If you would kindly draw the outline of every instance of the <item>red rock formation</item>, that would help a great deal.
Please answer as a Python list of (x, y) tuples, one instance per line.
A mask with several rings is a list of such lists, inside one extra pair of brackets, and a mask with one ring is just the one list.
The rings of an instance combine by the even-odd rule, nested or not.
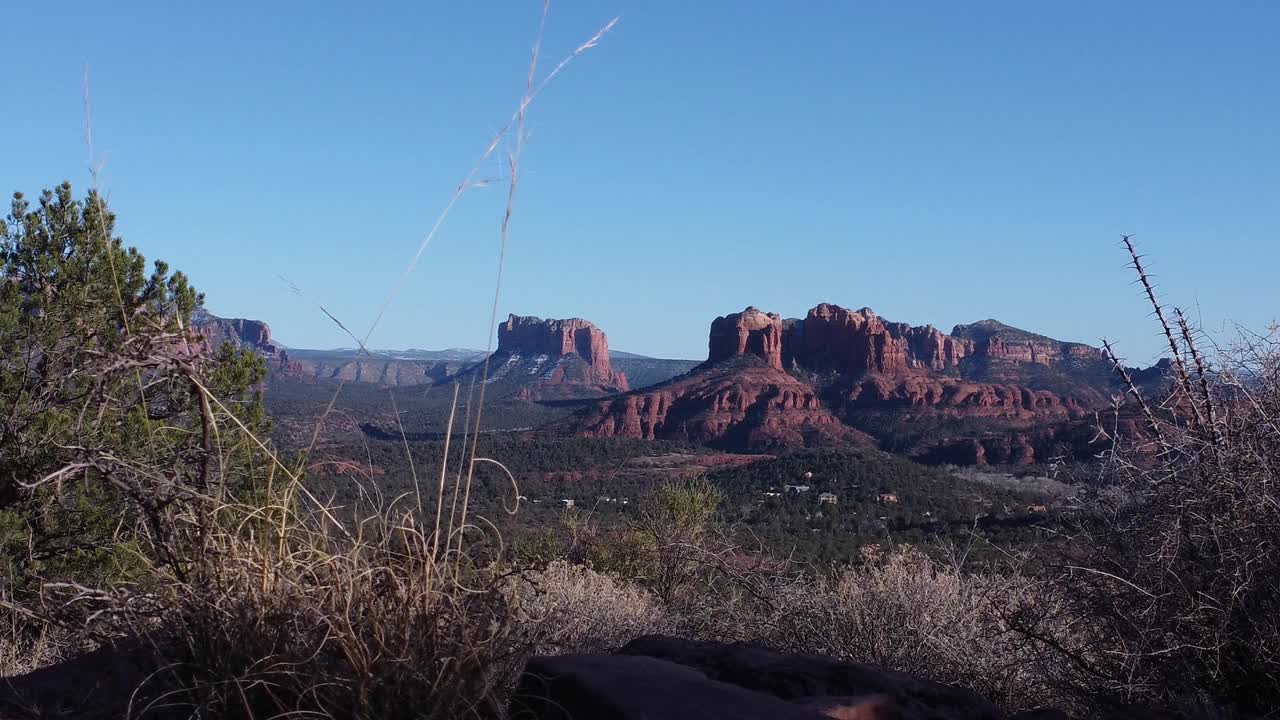
[[(1015, 431), (1008, 434), (992, 437), (944, 438), (933, 441), (921, 455), (927, 460), (933, 462), (942, 462), (960, 465), (1030, 465), (1035, 463), (1039, 455), (1035, 443), (1044, 446), (1053, 444), (1054, 430), (1038, 430), (1033, 428), (1026, 431)], [(1094, 443), (1090, 443), (1084, 450), (1088, 453), (1101, 449)]]
[(716, 318), (712, 323), (709, 336), (709, 362), (717, 362), (737, 356), (750, 354), (764, 359), (769, 366), (778, 369), (783, 369), (783, 320), (776, 314), (766, 314), (753, 307), (748, 307), (744, 311)]
[(968, 356), (1007, 362), (1046, 365), (1069, 359), (1097, 361), (1103, 359), (1099, 349), (1073, 343), (1066, 343), (1012, 328), (991, 320), (957, 328), (949, 335), (931, 326), (917, 326), (884, 320), (868, 308), (853, 310), (825, 303), (812, 308), (804, 319), (784, 322), (777, 314), (763, 312), (753, 307), (714, 320), (709, 337), (709, 361), (716, 362), (740, 355), (757, 355), (774, 368), (793, 367), (820, 372), (831, 371), (855, 377), (867, 373), (896, 376), (956, 370)]
[[(753, 308), (714, 319), (708, 337), (708, 363), (685, 377), (650, 392), (633, 393), (606, 400), (576, 418), (576, 431), (583, 435), (681, 439), (747, 449), (756, 444), (811, 444), (816, 438), (857, 443), (867, 437), (849, 427), (871, 419), (878, 432), (918, 417), (973, 419), (982, 433), (994, 428), (1010, 432), (1001, 442), (962, 437), (948, 441), (947, 456), (972, 462), (1030, 463), (1038, 451), (1020, 432), (1028, 428), (1075, 422), (1109, 399), (1105, 382), (1087, 361), (1102, 360), (1096, 348), (1057, 341), (987, 321), (944, 333), (932, 327), (885, 321), (869, 309), (853, 310), (821, 303), (800, 320), (788, 320)], [(759, 358), (760, 363), (730, 363), (742, 356)]]
[[(604, 332), (588, 321), (579, 318), (563, 319), (545, 319), (511, 314), (498, 328), (498, 355), (504, 358), (545, 356), (559, 359), (570, 357), (579, 358), (584, 365), (582, 372), (566, 372), (563, 362), (536, 381), (540, 385), (578, 384), (624, 391), (629, 388), (624, 373), (611, 369), (607, 338)], [(525, 396), (536, 397), (539, 393), (531, 391)]]

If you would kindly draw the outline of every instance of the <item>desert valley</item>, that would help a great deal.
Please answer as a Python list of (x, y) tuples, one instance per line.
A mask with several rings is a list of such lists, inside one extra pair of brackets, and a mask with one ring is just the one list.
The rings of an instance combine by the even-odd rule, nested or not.
[(1263, 720), (1280, 716), (1280, 345), (1277, 225), (1280, 4), (854, 3), (506, 2), (140, 4), (68, 2), (6, 10), (5, 68), (13, 86), (0, 139), (0, 187), (13, 194), (0, 222), (0, 720)]

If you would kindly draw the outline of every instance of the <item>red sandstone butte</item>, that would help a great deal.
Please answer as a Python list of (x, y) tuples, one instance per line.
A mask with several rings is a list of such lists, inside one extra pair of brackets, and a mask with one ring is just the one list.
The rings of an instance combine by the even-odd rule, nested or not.
[(587, 365), (586, 378), (566, 378), (563, 373), (554, 379), (558, 381), (577, 381), (583, 384), (606, 386), (624, 391), (629, 389), (625, 375), (611, 368), (606, 334), (592, 323), (581, 318), (549, 319), (511, 314), (498, 328), (498, 353), (525, 355), (544, 354), (554, 358), (575, 355)]

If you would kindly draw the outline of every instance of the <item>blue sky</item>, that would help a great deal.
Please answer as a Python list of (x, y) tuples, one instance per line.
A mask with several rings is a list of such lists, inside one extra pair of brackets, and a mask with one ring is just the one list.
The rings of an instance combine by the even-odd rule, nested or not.
[[(1161, 347), (1116, 245), (1121, 232), (1136, 233), (1171, 303), (1197, 308), (1210, 331), (1232, 320), (1260, 329), (1277, 315), (1280, 214), (1280, 5), (1273, 2), (672, 2), (653, 0), (558, 1), (551, 6), (543, 57), (557, 60), (616, 14), (623, 18), (601, 45), (570, 66), (532, 107), (499, 313), (589, 317), (607, 331), (614, 348), (661, 356), (704, 357), (709, 320), (750, 305), (796, 317), (820, 301), (871, 307), (887, 318), (942, 327), (989, 317), (1064, 339), (1092, 342), (1106, 335), (1135, 363), (1152, 359)], [(339, 329), (277, 277), (284, 274), (352, 327), (365, 328), (453, 189), (520, 98), (539, 2), (265, 3), (39, 3), (17, 0), (0, 54), (8, 79), (0, 122), (0, 190), (32, 193), (67, 178), (83, 189), (89, 181), (83, 135), (82, 64), (89, 63), (95, 148), (104, 161), (102, 179), (127, 242), (190, 273), (215, 314), (266, 319), (282, 342), (303, 348), (351, 345)], [(504, 196), (497, 186), (465, 195), (370, 342), (373, 347), (485, 347)]]

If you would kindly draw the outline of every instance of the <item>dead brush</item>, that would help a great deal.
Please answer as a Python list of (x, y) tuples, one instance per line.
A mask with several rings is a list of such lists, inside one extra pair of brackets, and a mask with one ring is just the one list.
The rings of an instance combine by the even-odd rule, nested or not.
[(1049, 558), (1045, 593), (1072, 617), (1089, 619), (1069, 635), (1034, 627), (1049, 618), (1042, 613), (1021, 624), (1030, 640), (1067, 661), (1077, 694), (1111, 705), (1210, 706), (1247, 716), (1272, 712), (1280, 705), (1280, 498), (1280, 336), (1242, 331), (1234, 347), (1218, 347), (1195, 330), (1180, 309), (1170, 315), (1159, 302), (1152, 279), (1129, 237), (1123, 241), (1139, 283), (1173, 357), (1163, 388), (1155, 393), (1139, 386), (1107, 345), (1142, 431), (1109, 438), (1114, 443), (1090, 499), (1063, 552)]
[[(147, 718), (163, 707), (182, 707), (184, 715), (211, 717), (278, 717), (301, 713), (313, 717), (488, 717), (501, 715), (502, 692), (525, 659), (510, 624), (506, 604), (497, 589), (501, 571), (495, 566), (479, 566), (454, 547), (433, 555), (433, 539), (413, 524), (413, 512), (374, 514), (342, 534), (314, 514), (279, 504), (265, 507), (224, 505), (216, 509), (219, 530), (206, 533), (199, 573), (186, 583), (173, 582), (150, 597), (157, 614), (120, 614), (118, 632), (139, 642), (156, 657), (158, 671), (139, 689), (129, 715)], [(461, 529), (448, 528), (449, 537), (460, 536)]]
[[(475, 519), (460, 513), (450, 519), (444, 495), (463, 491), (446, 487), (447, 461), (433, 503), (437, 513), (434, 525), (422, 528), (413, 496), (354, 508), (338, 508), (312, 495), (301, 476), (279, 461), (269, 447), (248, 432), (237, 416), (210, 393), (208, 421), (216, 428), (223, 457), (255, 453), (269, 470), (254, 485), (203, 492), (189, 489), (166, 500), (163, 508), (141, 509), (146, 518), (134, 540), (141, 570), (133, 581), (92, 588), (72, 582), (45, 582), (37, 609), (20, 610), (60, 628), (77, 629), (143, 668), (145, 678), (128, 697), (99, 698), (96, 706), (76, 709), (86, 717), (357, 717), (496, 717), (502, 715), (504, 691), (523, 664), (530, 642), (525, 631), (517, 632), (501, 589), (506, 577), (484, 543), (497, 536), (478, 532)], [(151, 468), (114, 468), (112, 481), (139, 496), (157, 492), (165, 475)]]
[(971, 689), (1011, 711), (1061, 704), (1066, 699), (1046, 681), (1041, 656), (1011, 626), (1007, 618), (1018, 607), (1045, 602), (1036, 579), (1018, 571), (968, 573), (932, 559), (921, 550), (907, 546), (889, 548), (865, 547), (861, 565), (833, 568), (827, 576), (774, 577), (767, 587), (767, 602), (743, 608), (747, 619), (734, 624), (741, 640), (760, 643), (782, 651), (821, 655), (907, 672)]

